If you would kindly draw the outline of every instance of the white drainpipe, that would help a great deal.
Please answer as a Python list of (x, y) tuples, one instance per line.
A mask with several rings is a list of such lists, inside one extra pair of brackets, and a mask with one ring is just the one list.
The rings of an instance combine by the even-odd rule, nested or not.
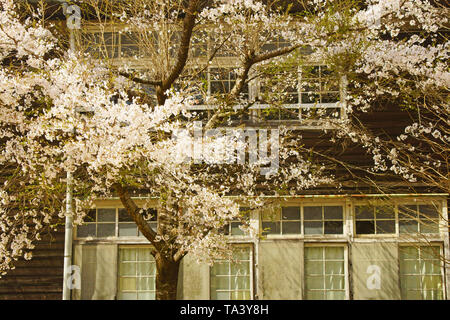
[[(72, 256), (73, 236), (73, 208), (72, 204), (73, 200), (72, 194), (73, 184), (73, 179), (72, 174), (69, 170), (67, 173), (66, 186), (67, 184), (66, 195), (66, 203), (65, 226), (65, 232), (64, 255), (63, 284), (63, 300), (71, 300), (71, 288), (69, 282), (71, 275)], [(70, 50), (73, 52), (75, 48), (75, 41), (73, 29), (70, 29)]]

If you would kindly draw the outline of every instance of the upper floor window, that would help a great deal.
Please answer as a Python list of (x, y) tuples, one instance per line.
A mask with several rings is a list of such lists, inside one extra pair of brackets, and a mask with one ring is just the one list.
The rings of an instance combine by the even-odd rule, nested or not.
[(356, 232), (358, 234), (386, 234), (395, 233), (395, 215), (394, 206), (355, 206)]
[[(263, 213), (261, 219), (262, 235), (269, 235), (278, 234), (282, 235), (293, 234), (315, 235), (332, 234), (343, 234), (344, 215), (342, 205), (305, 205), (301, 206), (284, 206), (271, 212)], [(302, 231), (303, 224), (303, 233)]]
[(406, 205), (401, 205), (398, 207), (399, 213), (399, 233), (439, 233), (439, 212), (437, 207), (431, 204), (427, 205), (408, 204)]
[[(132, 217), (122, 208), (98, 208), (96, 209), (89, 210), (88, 214), (85, 219), (85, 223), (83, 225), (77, 226), (77, 230), (76, 234), (77, 238), (91, 238), (128, 237), (143, 237)], [(155, 232), (157, 225), (157, 213), (156, 209), (146, 209), (144, 214), (148, 220), (149, 225)]]

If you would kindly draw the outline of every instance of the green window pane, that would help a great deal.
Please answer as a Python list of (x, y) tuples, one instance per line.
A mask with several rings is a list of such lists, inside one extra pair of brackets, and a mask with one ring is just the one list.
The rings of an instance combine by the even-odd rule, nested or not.
[(137, 295), (137, 299), (140, 300), (155, 300), (155, 292), (138, 292)]
[(230, 286), (230, 280), (228, 276), (216, 276), (211, 278), (211, 285), (213, 290), (228, 290)]
[(231, 299), (234, 300), (250, 300), (250, 291), (238, 291), (236, 292), (232, 292), (231, 295)]
[(403, 247), (403, 246), (399, 248), (400, 258), (403, 259), (418, 259), (419, 257), (419, 253), (417, 248), (413, 247)]
[(323, 276), (307, 276), (306, 279), (306, 284), (305, 282), (306, 288), (307, 290), (316, 289), (325, 289), (324, 284), (324, 280)]
[(119, 283), (119, 290), (122, 291), (134, 291), (137, 289), (136, 282), (136, 278), (131, 278), (121, 277)]
[(154, 261), (154, 257), (153, 257), (149, 248), (141, 248), (137, 250), (137, 260), (142, 262), (145, 261)]
[(237, 262), (231, 264), (231, 274), (236, 275), (248, 275), (250, 272), (250, 263), (248, 262)]
[(137, 299), (137, 295), (136, 292), (119, 292), (118, 296), (118, 300), (135, 300)]
[(240, 224), (241, 225), (243, 224), (239, 222), (231, 222), (231, 235), (239, 236), (240, 235), (245, 235), (244, 231), (239, 228)]
[(134, 263), (120, 263), (119, 272), (120, 275), (123, 276), (135, 276), (136, 274), (136, 264)]
[(419, 268), (419, 261), (417, 260), (404, 260), (400, 262), (402, 273), (407, 274), (415, 274), (419, 273), (420, 269)]
[(323, 252), (324, 249), (321, 247), (308, 247), (306, 248), (305, 249), (305, 259), (308, 260), (322, 260), (324, 259)]
[(402, 277), (402, 287), (403, 287), (408, 290), (413, 289), (420, 289), (420, 280), (421, 282), (420, 276), (416, 275), (405, 275), (403, 276)]
[(142, 291), (155, 290), (155, 278), (153, 277), (142, 277), (137, 279), (137, 290)]
[(440, 261), (436, 259), (437, 260), (421, 260), (420, 263), (420, 272), (423, 274), (437, 274), (439, 275), (441, 271)]
[(345, 291), (327, 291), (326, 294), (326, 300), (345, 300)]
[(419, 205), (419, 215), (421, 219), (434, 219), (439, 218), (439, 213), (438, 208), (432, 205)]
[(249, 290), (250, 286), (250, 278), (249, 276), (245, 277), (235, 276), (236, 277), (231, 277), (230, 285), (232, 290)]
[(343, 261), (326, 261), (325, 264), (325, 273), (328, 274), (344, 274), (344, 265)]
[(325, 292), (323, 291), (307, 291), (306, 294), (306, 299), (311, 300), (324, 300), (325, 298)]
[(432, 221), (429, 220), (425, 221), (422, 220), (420, 224), (419, 223), (421, 233), (439, 233), (439, 224), (438, 220)]
[(344, 278), (343, 274), (342, 276), (325, 276), (325, 288), (329, 290), (330, 289), (339, 289), (343, 290), (345, 287)]
[(213, 265), (212, 270), (212, 275), (228, 275), (229, 273), (229, 262), (217, 262)]
[(136, 249), (132, 248), (127, 248), (125, 249), (120, 249), (120, 260), (123, 261), (136, 261)]
[(306, 274), (311, 275), (323, 275), (324, 273), (324, 265), (323, 261), (314, 261), (306, 260), (305, 263), (305, 270)]
[(343, 260), (344, 258), (344, 248), (342, 247), (326, 247), (325, 250), (325, 258), (329, 260), (330, 259), (339, 259)]
[(214, 300), (230, 300), (231, 296), (230, 292), (226, 291), (213, 291), (211, 294), (211, 298)]

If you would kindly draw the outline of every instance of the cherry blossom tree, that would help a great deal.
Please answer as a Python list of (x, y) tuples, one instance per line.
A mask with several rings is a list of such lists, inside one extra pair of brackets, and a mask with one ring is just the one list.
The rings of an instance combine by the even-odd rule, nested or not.
[[(20, 256), (30, 258), (34, 243), (55, 218), (64, 216), (63, 205), (66, 172), (73, 173), (75, 224), (81, 224), (94, 199), (116, 194), (142, 233), (152, 245), (157, 268), (156, 281), (157, 299), (175, 299), (180, 260), (188, 253), (201, 260), (211, 261), (230, 252), (226, 238), (219, 230), (233, 220), (242, 221), (247, 232), (254, 234), (239, 210), (239, 204), (254, 209), (268, 204), (263, 195), (299, 194), (302, 190), (333, 182), (332, 176), (326, 174), (322, 160), (313, 161), (310, 150), (303, 148), (301, 134), (280, 127), (279, 149), (273, 148), (270, 157), (260, 157), (253, 163), (239, 163), (239, 150), (246, 150), (237, 135), (202, 140), (202, 150), (216, 150), (193, 162), (191, 136), (179, 132), (195, 134), (198, 115), (189, 111), (200, 99), (213, 106), (212, 115), (205, 124), (205, 129), (218, 129), (231, 124), (230, 119), (248, 114), (253, 106), (263, 100), (273, 109), (281, 109), (287, 94), (280, 90), (268, 90), (264, 95), (250, 98), (248, 94), (253, 80), (258, 79), (275, 88), (287, 87), (296, 75), (288, 71), (299, 67), (307, 59), (318, 59), (329, 65), (348, 85), (347, 97), (339, 103), (347, 112), (347, 118), (329, 121), (337, 130), (337, 138), (348, 137), (374, 154), (375, 169), (390, 170), (411, 180), (421, 171), (425, 177), (433, 170), (440, 172), (433, 181), (445, 181), (446, 155), (439, 146), (440, 141), (448, 144), (448, 102), (443, 89), (448, 89), (447, 42), (432, 38), (446, 22), (444, 12), (425, 1), (374, 1), (364, 5), (354, 1), (298, 1), (294, 2), (245, 0), (215, 1), (190, 0), (186, 1), (75, 1), (101, 31), (118, 24), (127, 25), (121, 32), (136, 36), (144, 56), (130, 57), (123, 63), (110, 53), (102, 32), (93, 42), (101, 44), (97, 54), (84, 52), (83, 45), (90, 35), (80, 33), (78, 50), (68, 50), (56, 27), (45, 19), (45, 7), (23, 17), (12, 0), (0, 0), (0, 112), (2, 176), (0, 218), (0, 271), (6, 272)], [(411, 124), (397, 141), (385, 141), (357, 124), (352, 115), (372, 109), (378, 100), (387, 98), (393, 100), (408, 97), (409, 107), (428, 111), (420, 119), (436, 114), (440, 120), (431, 125), (428, 120)], [(232, 68), (235, 76), (230, 88), (205, 97), (202, 74), (219, 55), (233, 57), (238, 64)], [(147, 223), (146, 206), (140, 208), (133, 199), (135, 193), (159, 199), (157, 231), (152, 230)], [(407, 146), (408, 139), (419, 139), (440, 152), (440, 157), (421, 149), (423, 157), (433, 157), (427, 163), (416, 157), (408, 158), (413, 146)], [(402, 39), (396, 38), (407, 25), (415, 25), (422, 33)], [(203, 61), (195, 59), (206, 43), (214, 42)], [(274, 157), (278, 159), (278, 170), (263, 171)], [(284, 46), (265, 46), (280, 37), (286, 41)], [(229, 156), (224, 163), (219, 154)], [(426, 168), (416, 167), (423, 162)]]

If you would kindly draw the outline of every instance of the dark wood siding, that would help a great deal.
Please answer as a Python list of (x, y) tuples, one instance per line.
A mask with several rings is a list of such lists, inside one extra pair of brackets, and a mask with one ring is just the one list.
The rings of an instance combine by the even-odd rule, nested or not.
[(59, 227), (56, 231), (51, 234), (43, 235), (42, 240), (36, 243), (36, 247), (33, 251), (33, 258), (29, 261), (21, 259), (15, 263), (16, 268), (10, 271), (0, 279), (0, 300), (58, 300), (62, 298), (64, 246), (64, 227)]

